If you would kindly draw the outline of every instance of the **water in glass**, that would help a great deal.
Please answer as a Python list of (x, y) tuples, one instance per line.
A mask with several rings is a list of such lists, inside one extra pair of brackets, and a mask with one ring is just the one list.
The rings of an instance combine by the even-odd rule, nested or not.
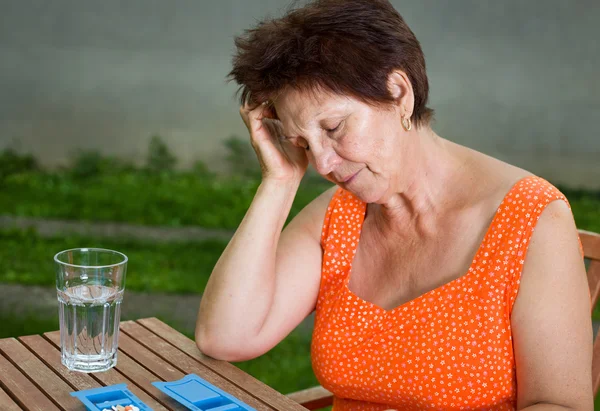
[[(110, 266), (80, 266), (73, 264), (58, 262), (57, 289), (58, 298), (61, 341), (62, 363), (72, 370), (86, 372), (95, 372), (104, 371), (116, 365), (121, 304), (123, 299), (126, 256), (124, 263)], [(87, 264), (98, 264), (98, 261), (92, 262), (86, 261)]]

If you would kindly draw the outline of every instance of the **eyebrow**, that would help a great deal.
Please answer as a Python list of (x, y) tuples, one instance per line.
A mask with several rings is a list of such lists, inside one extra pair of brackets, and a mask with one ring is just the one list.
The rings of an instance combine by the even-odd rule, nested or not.
[[(330, 118), (334, 118), (342, 120), (345, 120), (351, 114), (347, 113), (343, 114), (339, 113), (335, 113), (330, 115), (328, 119)], [(286, 139), (294, 138), (298, 138), (300, 136), (290, 136), (286, 133), (284, 131), (283, 136)], [(328, 110), (322, 110), (313, 117), (317, 118), (321, 115), (327, 111)], [(326, 119), (325, 118), (321, 118), (323, 119), (318, 120), (321, 127), (323, 126), (322, 122)], [(277, 115), (278, 119), (280, 118)], [(336, 110), (331, 110), (334, 111)]]

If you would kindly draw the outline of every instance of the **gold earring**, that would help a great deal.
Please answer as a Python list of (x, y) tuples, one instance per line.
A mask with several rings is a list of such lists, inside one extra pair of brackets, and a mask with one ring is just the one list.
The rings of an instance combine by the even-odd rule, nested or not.
[(403, 128), (407, 131), (411, 131), (412, 127), (412, 122), (410, 118), (411, 117), (402, 117), (402, 124)]

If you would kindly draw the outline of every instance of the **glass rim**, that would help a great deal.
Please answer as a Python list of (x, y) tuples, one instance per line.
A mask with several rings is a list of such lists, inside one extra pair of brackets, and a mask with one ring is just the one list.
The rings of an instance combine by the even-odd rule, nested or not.
[[(92, 268), (97, 269), (114, 267), (122, 265), (128, 262), (128, 257), (124, 254), (120, 252), (114, 250), (102, 248), (90, 247), (82, 247), (78, 248), (73, 248), (65, 250), (59, 252), (54, 255), (54, 261), (58, 264), (70, 267), (77, 268)], [(123, 261), (116, 263), (112, 264), (92, 266), (93, 265), (78, 265), (64, 262), (59, 260), (58, 256), (64, 253), (70, 252), (71, 251), (100, 251), (109, 252), (120, 255), (123, 259)]]

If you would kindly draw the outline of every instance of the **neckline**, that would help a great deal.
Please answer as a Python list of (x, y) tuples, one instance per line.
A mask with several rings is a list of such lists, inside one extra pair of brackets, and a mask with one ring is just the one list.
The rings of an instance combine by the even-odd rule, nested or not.
[(483, 238), (476, 251), (466, 272), (458, 277), (437, 287), (404, 302), (397, 306), (390, 309), (386, 309), (376, 304), (362, 298), (353, 292), (349, 287), (349, 283), (352, 271), (352, 267), (355, 255), (360, 242), (363, 223), (366, 211), (366, 205), (360, 218), (359, 225), (360, 226), (355, 247), (347, 252), (350, 257), (348, 261), (349, 268), (348, 273), (344, 281), (344, 287), (346, 292), (356, 299), (376, 309), (386, 315), (390, 315), (432, 294), (435, 294), (460, 282), (477, 272), (473, 267), (475, 261), (479, 261), (485, 244), (488, 243), (489, 239), (496, 224), (501, 215), (500, 211), (516, 190), (524, 183), (530, 179), (540, 178), (534, 175), (529, 175), (516, 181), (505, 195), (500, 203), (496, 208), (496, 210)]

